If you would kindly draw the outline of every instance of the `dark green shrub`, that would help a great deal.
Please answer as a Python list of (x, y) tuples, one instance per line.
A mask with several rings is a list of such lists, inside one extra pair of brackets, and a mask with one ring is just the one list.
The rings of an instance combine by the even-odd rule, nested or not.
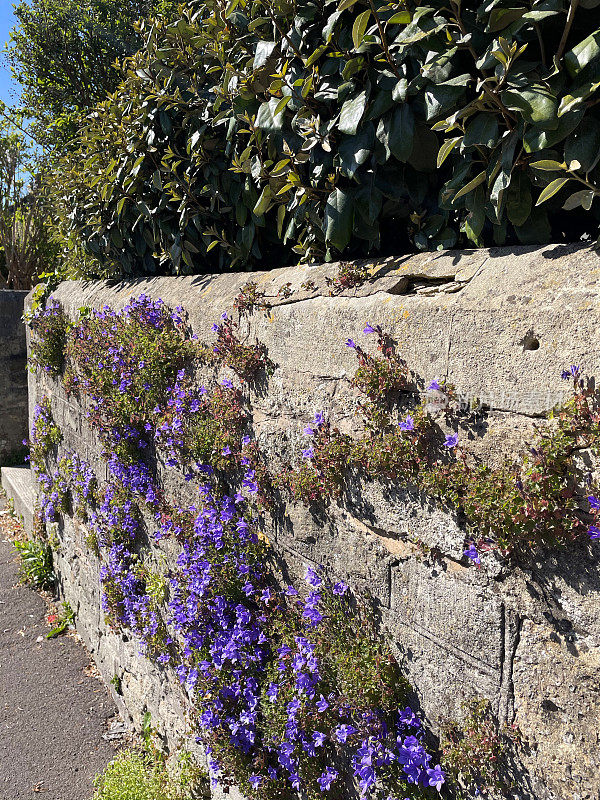
[(103, 272), (196, 272), (283, 265), (299, 258), (314, 260), (343, 253), (349, 256), (496, 243), (560, 241), (597, 233), (596, 186), (600, 139), (597, 99), (600, 86), (600, 34), (597, 1), (538, 0), (521, 4), (500, 0), (480, 4), (436, 1), (419, 5), (375, 4), (370, 0), (316, 3), (233, 0), (227, 5), (205, 0), (190, 3), (184, 16), (174, 24), (144, 25), (145, 49), (127, 63), (124, 84), (94, 113), (82, 134), (78, 152), (62, 166), (56, 190), (88, 247), (100, 260)]

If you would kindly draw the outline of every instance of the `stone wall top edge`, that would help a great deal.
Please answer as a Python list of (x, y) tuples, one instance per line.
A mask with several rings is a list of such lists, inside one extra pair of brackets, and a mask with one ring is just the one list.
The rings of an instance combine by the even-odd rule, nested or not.
[[(430, 283), (436, 298), (453, 307), (472, 306), (483, 301), (486, 305), (530, 303), (534, 293), (536, 302), (552, 305), (570, 305), (576, 308), (586, 308), (596, 295), (600, 298), (600, 257), (588, 243), (570, 245), (529, 246), (417, 254), (353, 262), (369, 267), (372, 277), (362, 286), (335, 292), (336, 297), (363, 297), (383, 292), (389, 295), (398, 295), (411, 302), (432, 302), (427, 290)], [(226, 311), (243, 286), (250, 281), (256, 281), (272, 305), (285, 305), (308, 299), (330, 295), (329, 281), (337, 275), (340, 261), (328, 264), (302, 265), (266, 271), (174, 277), (148, 277), (119, 282), (77, 280), (62, 283), (53, 294), (72, 313), (81, 305), (98, 306), (106, 303), (121, 307), (133, 296), (145, 292), (154, 298), (160, 296), (171, 304), (182, 303), (188, 310), (221, 304)], [(289, 298), (278, 297), (278, 290), (290, 282), (293, 292)], [(308, 280), (316, 285), (311, 291), (302, 287)]]

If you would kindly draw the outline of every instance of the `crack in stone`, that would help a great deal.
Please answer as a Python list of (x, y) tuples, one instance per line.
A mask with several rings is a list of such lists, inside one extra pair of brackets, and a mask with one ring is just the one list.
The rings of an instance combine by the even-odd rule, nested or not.
[(502, 622), (501, 626), (502, 642), (502, 656), (500, 678), (500, 686), (498, 712), (498, 721), (501, 726), (510, 724), (514, 717), (514, 693), (513, 670), (514, 661), (519, 644), (523, 620), (517, 613), (512, 611), (502, 604)]

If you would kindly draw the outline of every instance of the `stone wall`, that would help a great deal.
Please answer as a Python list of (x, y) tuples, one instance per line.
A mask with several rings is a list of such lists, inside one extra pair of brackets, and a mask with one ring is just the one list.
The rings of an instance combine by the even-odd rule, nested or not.
[[(445, 376), (466, 397), (484, 399), (489, 410), (473, 419), (466, 447), (493, 465), (524, 449), (544, 413), (569, 392), (560, 376), (562, 367), (580, 363), (589, 375), (600, 375), (600, 257), (586, 246), (553, 246), (414, 256), (374, 263), (371, 278), (364, 286), (331, 295), (327, 280), (337, 273), (337, 265), (279, 270), (267, 273), (145, 280), (116, 286), (75, 282), (62, 284), (53, 295), (73, 317), (82, 305), (122, 307), (131, 296), (143, 293), (185, 308), (200, 340), (212, 341), (211, 324), (227, 309), (251, 276), (272, 304), (268, 312), (256, 311), (243, 322), (248, 340), (264, 342), (275, 368), (265, 387), (249, 392), (254, 435), (270, 456), (274, 468), (300, 453), (303, 426), (317, 410), (325, 410), (341, 431), (357, 431), (356, 394), (349, 382), (356, 364), (353, 352), (343, 345), (347, 337), (359, 338), (365, 323), (379, 324), (397, 340), (401, 354), (424, 381)], [(462, 700), (473, 697), (489, 698), (501, 723), (517, 724), (527, 744), (514, 758), (515, 797), (542, 800), (591, 800), (600, 796), (600, 546), (582, 542), (510, 567), (499, 557), (487, 555), (478, 570), (463, 557), (465, 532), (458, 517), (406, 487), (358, 480), (322, 515), (313, 515), (302, 505), (289, 505), (266, 530), (284, 569), (293, 580), (309, 565), (323, 565), (332, 576), (345, 579), (355, 591), (367, 591), (375, 598), (378, 616), (416, 692), (416, 701), (434, 734), (446, 718), (460, 718)], [(109, 630), (100, 608), (99, 565), (83, 542), (84, 526), (67, 518), (57, 529), (60, 541), (57, 562), (62, 591), (76, 611), (78, 627), (107, 681), (119, 675), (123, 692), (114, 698), (138, 725), (147, 709), (171, 746), (185, 733), (186, 698), (173, 675), (136, 656), (136, 643)], [(39, 374), (31, 379), (31, 403), (50, 393), (54, 415), (65, 436), (64, 447), (76, 450), (102, 473), (99, 449), (76, 400), (67, 398), (58, 382)], [(168, 561), (175, 557), (174, 544), (166, 540), (154, 546)], [(285, 300), (277, 292), (287, 282), (294, 292)], [(174, 482), (168, 488), (185, 496), (184, 482)]]
[(24, 303), (27, 293), (23, 291), (0, 290), (0, 466), (23, 450), (22, 440), (27, 437), (27, 401), (26, 340), (25, 326), (22, 320)]

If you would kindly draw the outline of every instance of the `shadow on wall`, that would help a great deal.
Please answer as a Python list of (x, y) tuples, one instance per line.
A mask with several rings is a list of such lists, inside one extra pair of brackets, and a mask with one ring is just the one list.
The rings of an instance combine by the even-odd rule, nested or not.
[(22, 320), (26, 291), (0, 290), (0, 466), (10, 466), (24, 461), (23, 439), (27, 437), (28, 400), (27, 391), (27, 359), (25, 326)]

